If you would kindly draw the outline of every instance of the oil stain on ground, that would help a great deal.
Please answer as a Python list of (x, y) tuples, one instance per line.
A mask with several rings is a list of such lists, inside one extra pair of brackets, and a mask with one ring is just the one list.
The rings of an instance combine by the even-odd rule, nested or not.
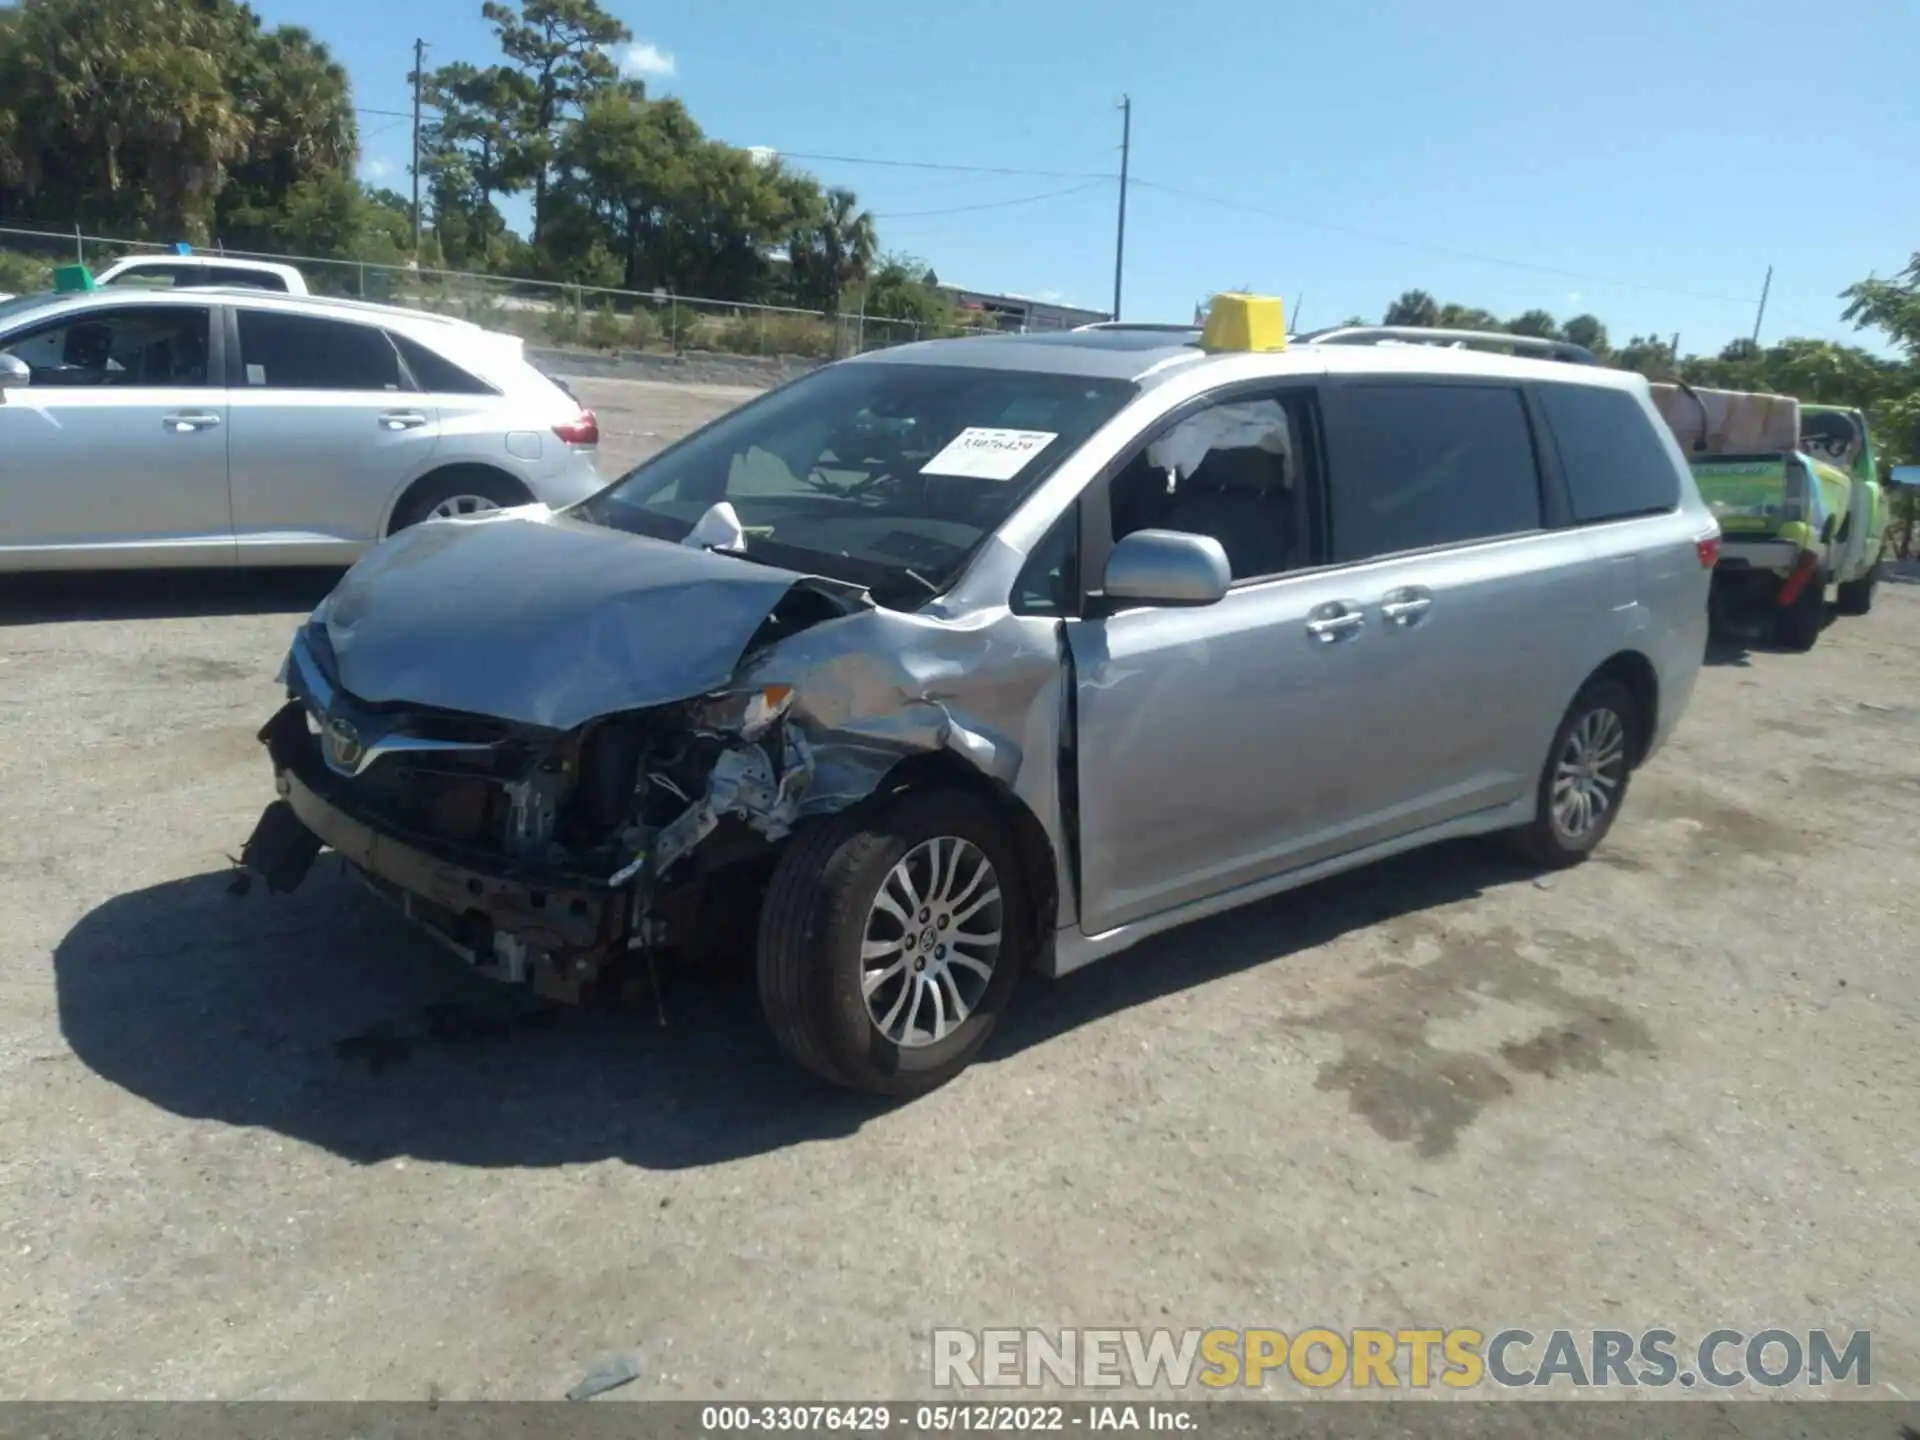
[(1705, 856), (1736, 854), (1783, 856), (1806, 854), (1818, 846), (1817, 838), (1759, 812), (1718, 796), (1703, 786), (1668, 778), (1662, 785), (1636, 789), (1632, 796), (1636, 821), (1688, 821), (1694, 829), (1692, 849)]
[[(1341, 1056), (1320, 1066), (1316, 1089), (1348, 1092), (1350, 1108), (1386, 1140), (1412, 1144), (1421, 1158), (1437, 1158), (1455, 1150), (1459, 1135), (1490, 1104), (1514, 1094), (1518, 1076), (1545, 1078), (1601, 1071), (1614, 1053), (1650, 1055), (1656, 1048), (1648, 1027), (1609, 1000), (1568, 990), (1556, 968), (1537, 957), (1542, 947), (1503, 927), (1482, 936), (1454, 932), (1425, 917), (1404, 917), (1395, 925), (1409, 928), (1439, 955), (1424, 964), (1381, 964), (1363, 973), (1370, 984), (1351, 1000), (1294, 1023), (1337, 1036), (1342, 1044)], [(1429, 1036), (1432, 1022), (1469, 1018), (1483, 1001), (1497, 1001), (1541, 1011), (1553, 1018), (1531, 1036), (1501, 1044), (1496, 1054), (1439, 1048)], [(1631, 957), (1607, 942), (1566, 937), (1601, 974), (1632, 968)]]

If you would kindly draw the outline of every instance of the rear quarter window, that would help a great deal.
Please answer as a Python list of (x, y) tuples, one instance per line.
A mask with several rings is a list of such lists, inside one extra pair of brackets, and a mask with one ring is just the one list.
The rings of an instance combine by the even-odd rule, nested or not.
[(1623, 390), (1564, 384), (1540, 385), (1538, 393), (1567, 482), (1574, 522), (1592, 523), (1674, 511), (1680, 501), (1679, 481), (1669, 452), (1654, 429), (1654, 423), (1632, 394)]
[(412, 377), (422, 391), (430, 393), (472, 395), (494, 395), (499, 393), (497, 389), (419, 342), (390, 330), (388, 336), (403, 358)]

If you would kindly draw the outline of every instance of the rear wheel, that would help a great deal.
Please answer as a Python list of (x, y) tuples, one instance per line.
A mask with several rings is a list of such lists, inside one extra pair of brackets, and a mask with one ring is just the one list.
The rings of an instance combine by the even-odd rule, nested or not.
[(880, 1095), (906, 1097), (928, 1092), (960, 1073), (984, 1045), (1011, 994), (1026, 956), (1027, 902), (1017, 856), (999, 816), (988, 802), (964, 790), (913, 792), (822, 821), (798, 834), (778, 864), (763, 906), (757, 949), (758, 988), (768, 1022), (781, 1049), (805, 1068), (834, 1083)]
[(504, 473), (479, 466), (449, 467), (423, 477), (396, 504), (389, 534), (433, 518), (457, 518), (528, 503), (533, 497), (520, 483)]
[(1559, 726), (1538, 784), (1536, 818), (1511, 836), (1523, 857), (1548, 868), (1563, 868), (1582, 862), (1609, 832), (1627, 793), (1640, 714), (1631, 692), (1617, 680), (1603, 679), (1590, 682), (1578, 695)]
[(1836, 606), (1838, 613), (1849, 616), (1863, 616), (1871, 611), (1880, 566), (1876, 563), (1866, 574), (1857, 580), (1841, 584), (1837, 589)]
[(1813, 648), (1826, 624), (1825, 589), (1819, 578), (1815, 577), (1808, 580), (1793, 601), (1778, 610), (1775, 621), (1775, 639), (1787, 649), (1803, 652)]

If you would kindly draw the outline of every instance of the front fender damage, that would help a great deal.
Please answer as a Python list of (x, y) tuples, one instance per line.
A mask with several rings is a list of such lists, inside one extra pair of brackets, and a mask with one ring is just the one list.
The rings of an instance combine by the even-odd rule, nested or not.
[[(712, 700), (707, 719), (727, 710), (737, 723), (715, 726), (728, 740), (708, 774), (705, 789), (678, 816), (644, 841), (609, 883), (635, 885), (635, 946), (644, 948), (657, 933), (649, 923), (657, 896), (672, 886), (726, 819), (737, 820), (769, 844), (784, 840), (799, 824), (855, 806), (887, 787), (907, 760), (945, 754), (1026, 809), (1043, 837), (1036, 849), (1058, 853), (1061, 800), (1058, 788), (1063, 667), (1058, 627), (998, 614), (971, 625), (877, 609), (831, 619), (746, 655), (728, 692)], [(1047, 922), (1056, 914), (1052, 898), (1065, 893), (1059, 872), (1047, 878)], [(757, 707), (754, 723), (740, 723), (740, 711)]]
[(773, 713), (758, 729), (742, 728), (714, 765), (705, 795), (653, 841), (654, 874), (662, 874), (727, 816), (739, 817), (769, 840), (783, 839), (799, 821), (838, 812), (873, 795), (904, 759), (945, 751), (1009, 792), (1021, 793), (1027, 748), (1036, 731), (1048, 742), (1056, 738), (1055, 700), (1061, 671), (1057, 638), (1047, 629), (1045, 644), (1028, 635), (1023, 644), (990, 624), (967, 628), (891, 611), (871, 610), (824, 623), (745, 659), (728, 696), (762, 700)]
[[(937, 758), (954, 780), (984, 784), (1015, 801), (1024, 830), (1023, 859), (1057, 861), (1035, 913), (1051, 923), (1069, 889), (1059, 864), (1064, 667), (1058, 623), (995, 613), (960, 620), (848, 605), (846, 596), (824, 592), (772, 611), (721, 687), (686, 699), (639, 708), (605, 708), (568, 730), (505, 725), (498, 740), (447, 742), (443, 760), (430, 753), (448, 711), (366, 713), (326, 686), (289, 684), (296, 730), (281, 739), (328, 804), (393, 839), (342, 858), (389, 889), (418, 889), (413, 877), (381, 869), (403, 844), (439, 858), (445, 882), (434, 894), (471, 963), (501, 979), (528, 979), (556, 998), (577, 999), (642, 962), (650, 975), (661, 956), (691, 966), (752, 936), (729, 927), (757, 915), (760, 890), (795, 828), (858, 804), (902, 779), (904, 762)], [(592, 943), (553, 946), (552, 932), (526, 928), (521, 913), (493, 902), (495, 873), (515, 877), (538, 907), (546, 890), (582, 879), (605, 898), (590, 908), (608, 919)], [(393, 754), (364, 771), (333, 771), (320, 734), (335, 709), (354, 720), (390, 727), (411, 749), (378, 732)], [(330, 659), (299, 651), (290, 682)]]

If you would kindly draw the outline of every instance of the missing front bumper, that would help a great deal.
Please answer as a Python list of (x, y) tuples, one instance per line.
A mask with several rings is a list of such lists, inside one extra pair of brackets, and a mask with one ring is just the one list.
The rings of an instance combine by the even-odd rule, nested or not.
[(289, 703), (259, 733), (271, 756), (279, 798), (265, 809), (242, 854), (244, 864), (260, 875), (270, 891), (290, 890), (298, 885), (323, 845), (368, 875), (423, 901), (448, 920), (462, 944), (480, 953), (490, 950), (492, 935), (501, 934), (558, 960), (599, 960), (619, 947), (625, 914), (624, 892), (565, 879), (502, 873), (477, 859), (471, 861), (387, 835), (351, 811), (322, 762), (299, 703)]

